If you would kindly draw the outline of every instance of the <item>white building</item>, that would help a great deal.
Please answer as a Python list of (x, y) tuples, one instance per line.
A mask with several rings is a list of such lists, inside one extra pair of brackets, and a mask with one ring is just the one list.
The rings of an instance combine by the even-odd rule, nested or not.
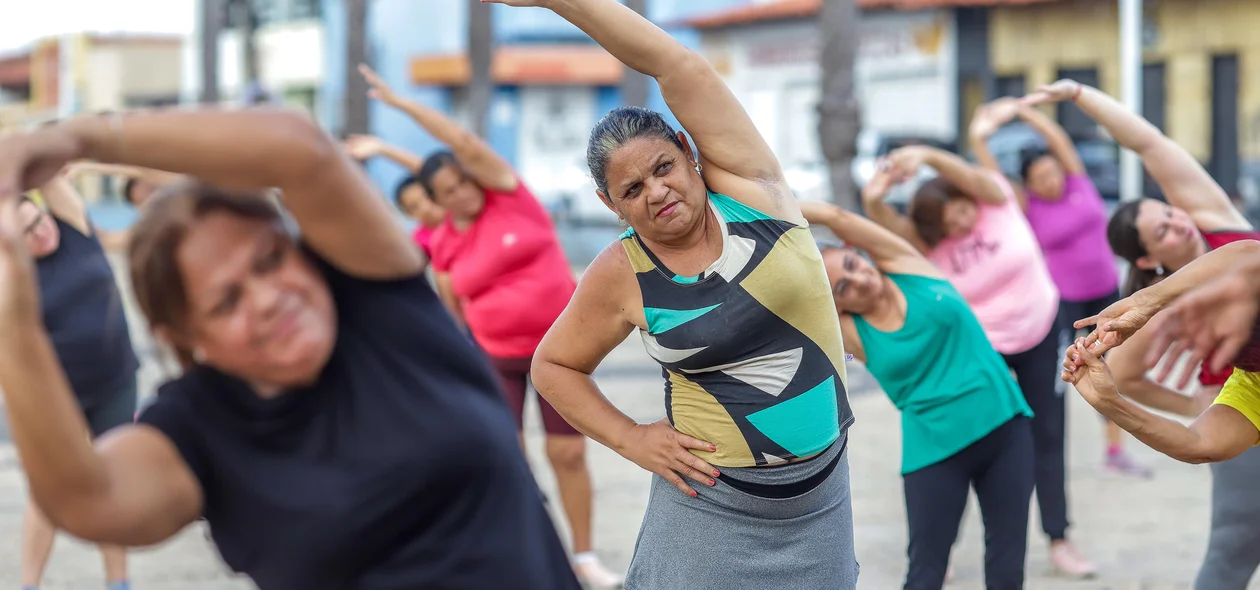
[[(258, 7), (258, 23), (255, 35), (258, 54), (260, 79), (263, 89), (285, 103), (315, 112), (320, 100), (319, 88), (325, 74), (324, 27), (321, 17), (321, 2), (317, 0), (269, 0), (255, 3)], [(239, 31), (228, 26), (219, 38), (219, 91), (223, 102), (239, 102), (245, 91), (245, 66), (242, 39)], [(200, 41), (201, 29), (199, 24), (192, 40), (186, 46), (184, 54), (185, 65), (182, 92), (184, 101), (196, 101), (200, 94), (201, 72)]]
[[(725, 78), (779, 158), (793, 183), (825, 185), (824, 161), (818, 135), (818, 107), (821, 83), (819, 59), (822, 41), (817, 12), (821, 2), (790, 0), (748, 6), (694, 20), (691, 24), (702, 31), (702, 51)], [(951, 144), (957, 137), (958, 76), (955, 22), (950, 9), (910, 11), (866, 10), (861, 14), (859, 53), (855, 70), (855, 89), (861, 108), (864, 139), (877, 135), (922, 138)]]

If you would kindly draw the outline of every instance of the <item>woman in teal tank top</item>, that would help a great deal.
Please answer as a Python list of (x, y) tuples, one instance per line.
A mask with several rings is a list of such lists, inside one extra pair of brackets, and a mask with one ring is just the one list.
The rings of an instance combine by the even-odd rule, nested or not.
[[(822, 246), (824, 262), (839, 315), (845, 350), (864, 363), (901, 413), (903, 481), (909, 532), (909, 567), (904, 588), (940, 590), (944, 582), (952, 548), (971, 487), (976, 490), (984, 522), (986, 544), (985, 575), (987, 589), (1020, 589), (1023, 583), (1034, 456), (1029, 419), (1033, 415), (1001, 356), (991, 346), (983, 330), (963, 297), (910, 243), (865, 218), (830, 205), (801, 202), (802, 212), (811, 224), (825, 226), (846, 242), (848, 246)], [(868, 184), (868, 190), (881, 190), (892, 180), (882, 172)]]

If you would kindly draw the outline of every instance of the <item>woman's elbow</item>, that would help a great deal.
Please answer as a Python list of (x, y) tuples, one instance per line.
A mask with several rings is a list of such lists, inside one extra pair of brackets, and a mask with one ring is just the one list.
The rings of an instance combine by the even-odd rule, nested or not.
[(281, 188), (309, 183), (314, 178), (324, 172), (337, 169), (336, 163), (345, 156), (339, 145), (306, 114), (293, 110), (281, 110), (276, 112), (274, 122), (276, 132), (286, 138), (285, 143), (288, 147), (282, 157), (277, 159), (275, 170), (284, 176), (274, 183)]

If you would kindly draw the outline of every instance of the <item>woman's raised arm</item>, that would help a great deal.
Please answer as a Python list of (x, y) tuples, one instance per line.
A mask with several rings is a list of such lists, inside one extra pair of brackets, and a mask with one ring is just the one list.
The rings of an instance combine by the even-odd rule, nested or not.
[(491, 0), (515, 6), (537, 6), (549, 8), (585, 32), (610, 53), (629, 67), (658, 81), (665, 102), (694, 141), (702, 159), (704, 179), (711, 188), (785, 220), (803, 224), (804, 220), (785, 180), (778, 160), (750, 117), (719, 75), (703, 57), (687, 48), (644, 17), (614, 0)]
[(306, 243), (346, 272), (368, 278), (393, 278), (418, 274), (425, 264), (424, 254), (414, 247), (383, 196), (336, 142), (304, 115), (292, 111), (273, 109), (230, 110), (173, 110), (75, 119), (25, 134), (0, 139), (0, 181), (12, 184), (0, 187), (0, 197), (46, 182), (68, 161), (83, 159), (137, 166), (187, 175), (217, 186), (237, 190), (282, 189), (285, 204), (299, 224)]
[(1085, 113), (1106, 129), (1116, 142), (1138, 154), (1147, 170), (1163, 190), (1169, 203), (1188, 212), (1199, 226), (1206, 230), (1251, 228), (1250, 223), (1235, 208), (1227, 195), (1192, 155), (1161, 132), (1156, 127), (1103, 92), (1071, 80), (1060, 80), (1024, 98), (1023, 102), (1028, 106), (1072, 100)]

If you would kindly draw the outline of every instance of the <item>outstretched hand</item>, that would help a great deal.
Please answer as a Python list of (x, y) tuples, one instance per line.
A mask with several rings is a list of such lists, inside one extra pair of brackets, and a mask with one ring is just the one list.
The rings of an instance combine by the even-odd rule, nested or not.
[(887, 162), (882, 161), (877, 164), (877, 168), (875, 173), (862, 189), (862, 197), (865, 202), (880, 201), (886, 197), (895, 183)]
[(371, 98), (392, 106), (397, 104), (400, 98), (388, 84), (373, 70), (365, 64), (359, 64), (358, 70), (370, 87), (367, 95)]
[(1001, 127), (1012, 120), (1019, 114), (1020, 104), (1016, 98), (1004, 97), (978, 107), (971, 125), (970, 132), (973, 136), (987, 138), (993, 135)]
[(1097, 409), (1121, 397), (1107, 363), (1089, 350), (1082, 337), (1068, 348), (1061, 377), (1063, 381), (1071, 383), (1084, 399)]
[(1079, 95), (1083, 88), (1082, 84), (1073, 80), (1063, 79), (1048, 85), (1040, 86), (1037, 91), (1026, 96), (1020, 100), (1021, 104), (1027, 106), (1055, 103), (1073, 99)]
[[(1186, 362), (1190, 367), (1204, 361), (1212, 371), (1220, 371), (1232, 362), (1254, 335), (1260, 304), (1255, 289), (1244, 272), (1233, 271), (1209, 282), (1185, 294), (1163, 312), (1151, 323), (1155, 336), (1146, 358), (1147, 365), (1153, 367), (1165, 354), (1174, 359), (1188, 354)], [(1159, 378), (1164, 379), (1174, 363), (1165, 363)], [(1188, 382), (1190, 374), (1182, 375), (1182, 388)]]
[(374, 136), (368, 135), (350, 135), (343, 143), (343, 147), (352, 158), (358, 161), (365, 161), (382, 153), (385, 147), (385, 143), (380, 139)]
[(1075, 321), (1074, 328), (1080, 329), (1092, 326), (1095, 328), (1083, 339), (1083, 343), (1095, 355), (1100, 356), (1120, 345), (1149, 322), (1159, 310), (1139, 292), (1110, 305), (1096, 315)]

